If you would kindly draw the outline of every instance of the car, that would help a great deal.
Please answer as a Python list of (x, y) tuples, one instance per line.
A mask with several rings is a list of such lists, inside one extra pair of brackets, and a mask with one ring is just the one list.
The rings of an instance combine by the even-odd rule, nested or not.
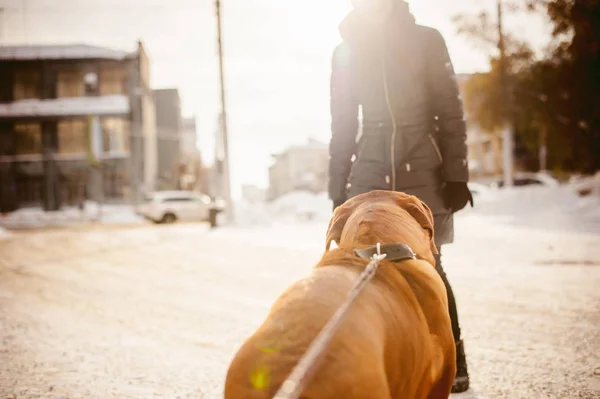
[[(515, 187), (519, 187), (533, 185), (543, 186), (550, 187), (555, 187), (559, 186), (559, 182), (554, 178), (548, 174), (544, 173), (519, 172), (514, 174), (513, 182)], [(492, 184), (492, 187), (499, 188), (504, 187), (504, 179), (499, 179)]]
[(216, 216), (224, 210), (224, 205), (222, 201), (214, 200), (209, 196), (204, 194), (190, 191), (158, 191), (150, 194), (145, 197), (144, 203), (139, 206), (137, 210), (138, 214), (156, 223), (173, 223), (177, 221), (209, 221), (212, 227), (216, 227)]

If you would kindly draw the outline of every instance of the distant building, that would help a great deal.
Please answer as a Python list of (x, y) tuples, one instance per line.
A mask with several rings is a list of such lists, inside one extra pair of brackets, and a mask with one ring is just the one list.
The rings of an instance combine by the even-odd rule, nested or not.
[(158, 165), (157, 188), (161, 190), (167, 190), (180, 189), (180, 177), (181, 173), (180, 166), (181, 157), (180, 144), (182, 123), (181, 110), (181, 100), (177, 89), (161, 89), (153, 91), (153, 96), (156, 109), (156, 123), (158, 155)]
[(180, 151), (183, 157), (188, 158), (194, 158), (199, 155), (199, 151), (197, 142), (198, 138), (196, 128), (196, 120), (195, 116), (190, 118), (183, 118), (181, 122), (180, 141)]
[[(501, 132), (488, 132), (483, 130), (471, 119), (465, 110), (465, 117), (467, 124), (467, 141), (469, 161), (472, 177), (477, 178), (501, 175), (503, 172), (503, 142)], [(458, 74), (457, 79), (461, 91), (462, 91), (472, 75), (468, 74)]]
[[(469, 158), (469, 166), (471, 170), (471, 175), (476, 178), (481, 177), (501, 175), (503, 170), (502, 155), (502, 132), (489, 132), (485, 131), (478, 126), (476, 122), (471, 119), (465, 108), (465, 118), (467, 122), (467, 143)], [(472, 75), (468, 74), (457, 74), (458, 87), (462, 91)]]
[(273, 155), (274, 161), (269, 170), (269, 192), (268, 196), (270, 200), (274, 199), (280, 196), (293, 191), (300, 190), (311, 191), (316, 193), (326, 191), (327, 189), (329, 154), (328, 145), (315, 140), (310, 139), (306, 145), (294, 146), (279, 154)]
[(156, 171), (155, 111), (149, 84), (149, 60), (140, 42), (136, 51), (131, 53), (84, 45), (17, 46), (0, 46), (0, 212), (9, 212), (21, 207), (42, 205), (46, 210), (56, 210), (65, 204), (76, 205), (86, 198), (94, 200), (140, 200), (144, 190), (153, 190)]

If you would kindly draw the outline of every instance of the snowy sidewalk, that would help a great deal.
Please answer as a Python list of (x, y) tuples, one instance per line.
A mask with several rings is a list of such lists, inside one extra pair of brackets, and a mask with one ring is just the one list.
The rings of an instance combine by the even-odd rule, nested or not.
[[(12, 239), (0, 241), (0, 398), (196, 398), (220, 399), (227, 365), (240, 344), (261, 323), (274, 299), (293, 281), (307, 274), (323, 250), (326, 223), (227, 228), (210, 231), (206, 226), (193, 224), (165, 226), (139, 225), (126, 228), (103, 226), (15, 234)], [(456, 292), (472, 377), (473, 390), (452, 399), (518, 398), (600, 398), (600, 235), (523, 228), (468, 212), (457, 220), (457, 242), (445, 248), (444, 263)]]

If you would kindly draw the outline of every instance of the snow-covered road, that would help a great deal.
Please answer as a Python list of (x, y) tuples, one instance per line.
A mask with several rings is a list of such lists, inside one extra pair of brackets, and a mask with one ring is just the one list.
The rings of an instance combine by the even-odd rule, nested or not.
[[(326, 223), (227, 228), (210, 231), (201, 225), (76, 227), (72, 229), (17, 233), (0, 242), (0, 398), (220, 398), (227, 365), (241, 341), (259, 325), (275, 298), (294, 280), (306, 274), (323, 252)], [(457, 295), (472, 377), (473, 390), (455, 398), (600, 398), (600, 235), (559, 228), (533, 229), (467, 211), (457, 222), (456, 243), (445, 248), (444, 263)]]

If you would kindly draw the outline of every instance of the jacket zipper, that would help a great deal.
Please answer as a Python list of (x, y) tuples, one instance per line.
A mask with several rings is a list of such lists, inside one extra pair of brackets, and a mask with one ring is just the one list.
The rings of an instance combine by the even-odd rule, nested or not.
[(437, 155), (440, 162), (441, 163), (443, 163), (443, 157), (441, 153), (440, 149), (432, 134), (429, 134), (429, 138), (435, 150)]
[(385, 61), (384, 56), (382, 51), (381, 58), (381, 66), (383, 79), (385, 98), (389, 114), (392, 120), (393, 131), (391, 138), (391, 147), (390, 151), (391, 159), (392, 185), (392, 191), (396, 191), (396, 176), (395, 153), (395, 146), (397, 129), (397, 125), (396, 120), (391, 103), (388, 84), (387, 74), (385, 66)]

